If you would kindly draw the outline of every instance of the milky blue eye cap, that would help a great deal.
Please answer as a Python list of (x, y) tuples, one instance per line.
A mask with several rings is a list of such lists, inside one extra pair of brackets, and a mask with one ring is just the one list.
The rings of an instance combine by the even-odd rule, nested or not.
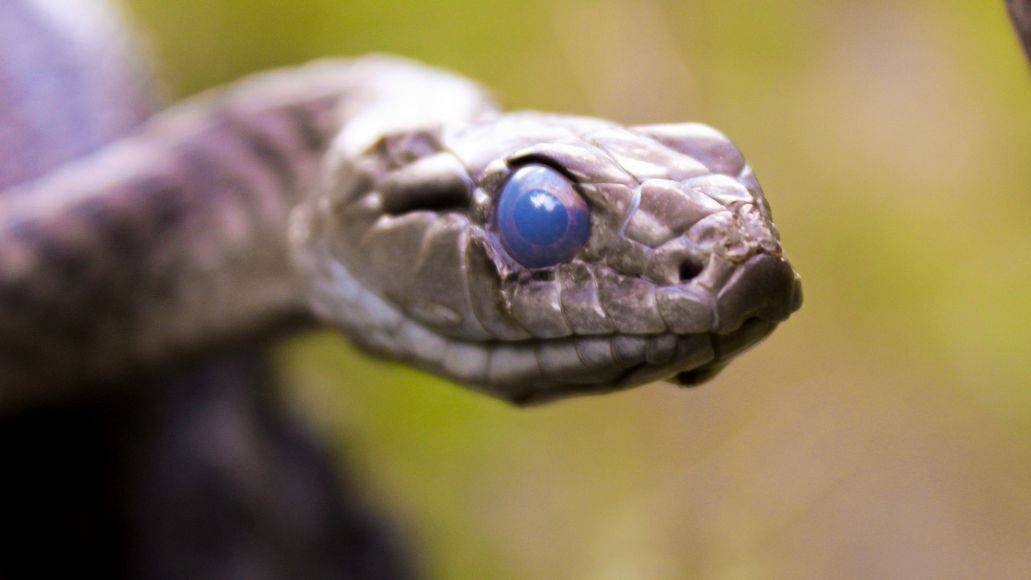
[(589, 208), (568, 179), (556, 170), (543, 165), (528, 165), (516, 171), (503, 188), (497, 210), (497, 225), (502, 243), (509, 255), (527, 268), (544, 268), (568, 261), (586, 244), (589, 236)]
[(520, 235), (527, 241), (536, 245), (549, 245), (560, 241), (567, 231), (569, 221), (568, 211), (559, 199), (549, 193), (542, 191), (534, 191), (529, 194), (518, 197), (513, 211), (515, 225)]

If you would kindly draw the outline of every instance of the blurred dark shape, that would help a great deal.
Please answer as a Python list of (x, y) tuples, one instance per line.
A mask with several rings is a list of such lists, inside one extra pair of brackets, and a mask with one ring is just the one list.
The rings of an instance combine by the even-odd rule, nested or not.
[(1031, 0), (1007, 0), (1008, 9), (1018, 36), (1022, 42), (1026, 54), (1031, 61)]
[(283, 410), (263, 352), (198, 365), (175, 379), (113, 391), (95, 399), (31, 410), (0, 422), (0, 456), (4, 457), (4, 477), (0, 489), (0, 507), (7, 536), (0, 564), (0, 578), (92, 574), (102, 577), (153, 578), (404, 578), (412, 576), (392, 531), (367, 509), (333, 471), (330, 455), (301, 419)]
[[(278, 399), (274, 376), (264, 352), (255, 352), (181, 376), (137, 408), (128, 410), (147, 437), (142, 445), (124, 440), (129, 470), (125, 487), (133, 504), (127, 507), (133, 536), (127, 544), (134, 577), (173, 578), (404, 578), (411, 576), (395, 536), (334, 472), (332, 456), (303, 418), (287, 411)], [(140, 418), (141, 409), (151, 416)]]

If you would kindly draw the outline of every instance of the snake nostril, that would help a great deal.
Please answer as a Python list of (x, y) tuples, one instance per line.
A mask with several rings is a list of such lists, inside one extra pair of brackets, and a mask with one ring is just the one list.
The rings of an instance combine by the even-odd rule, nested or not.
[(681, 282), (686, 282), (691, 280), (701, 273), (704, 268), (704, 263), (697, 258), (689, 257), (684, 260), (680, 265), (679, 270), (679, 278)]

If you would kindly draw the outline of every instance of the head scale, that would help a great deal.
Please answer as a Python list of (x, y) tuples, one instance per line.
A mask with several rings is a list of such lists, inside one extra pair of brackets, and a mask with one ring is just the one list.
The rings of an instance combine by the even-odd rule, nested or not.
[[(671, 377), (686, 385), (709, 379), (734, 356), (764, 337), (801, 304), (799, 279), (784, 257), (763, 193), (736, 147), (717, 131), (700, 124), (625, 127), (596, 119), (528, 113), (483, 114), (470, 121), (395, 130), (338, 158), (324, 191), (303, 208), (297, 229), (309, 256), (302, 261), (313, 276), (313, 302), (319, 315), (344, 327), (362, 345), (514, 402), (534, 402), (574, 394), (611, 391)], [(557, 243), (557, 260), (540, 243)]]

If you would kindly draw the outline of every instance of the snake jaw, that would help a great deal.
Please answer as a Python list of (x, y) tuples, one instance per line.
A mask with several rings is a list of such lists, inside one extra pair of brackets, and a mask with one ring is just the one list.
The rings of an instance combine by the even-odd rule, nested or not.
[[(313, 249), (308, 264), (317, 311), (344, 328), (361, 345), (516, 403), (534, 403), (576, 394), (606, 392), (673, 377), (685, 385), (707, 380), (742, 351), (761, 340), (801, 304), (799, 280), (784, 256), (763, 193), (735, 147), (716, 131), (697, 124), (652, 126), (626, 129), (605, 121), (519, 112), (465, 125), (388, 134), (357, 155), (343, 156), (329, 187), (298, 219), (298, 243)], [(531, 162), (550, 166), (569, 177), (590, 208), (590, 233), (585, 247), (570, 261), (545, 268), (525, 269), (501, 245), (493, 216), (502, 187), (515, 170)]]

